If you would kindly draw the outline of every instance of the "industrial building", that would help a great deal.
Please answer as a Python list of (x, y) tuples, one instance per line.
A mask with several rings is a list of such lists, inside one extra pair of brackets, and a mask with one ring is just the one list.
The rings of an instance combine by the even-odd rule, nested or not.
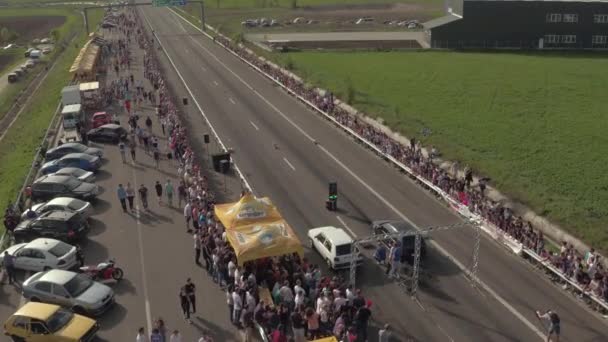
[(430, 21), (424, 24), (425, 32), (432, 48), (470, 49), (608, 49), (608, 0), (564, 0), (560, 1), (524, 0), (464, 0), (448, 10), (448, 15)]

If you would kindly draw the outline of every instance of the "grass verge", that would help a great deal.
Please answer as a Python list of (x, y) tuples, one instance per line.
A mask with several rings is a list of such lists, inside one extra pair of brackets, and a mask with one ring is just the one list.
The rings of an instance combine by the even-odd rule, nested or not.
[[(68, 45), (59, 57), (55, 66), (50, 72), (33, 100), (17, 120), (0, 145), (0, 207), (4, 208), (16, 198), (16, 194), (20, 189), (31, 165), (32, 161), (53, 116), (59, 100), (61, 90), (70, 80), (72, 76), (69, 72), (70, 67), (87, 37), (83, 27), (82, 18), (79, 13), (75, 12), (74, 16), (79, 25), (77, 25), (78, 35), (74, 42)], [(89, 16), (91, 27), (95, 27), (101, 20), (103, 11), (90, 11)]]

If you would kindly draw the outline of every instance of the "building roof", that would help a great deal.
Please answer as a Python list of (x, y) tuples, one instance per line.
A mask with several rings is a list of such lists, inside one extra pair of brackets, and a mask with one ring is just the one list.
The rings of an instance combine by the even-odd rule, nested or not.
[(425, 29), (430, 29), (444, 25), (449, 23), (455, 21), (462, 19), (462, 16), (452, 13), (451, 14), (431, 20), (422, 24)]

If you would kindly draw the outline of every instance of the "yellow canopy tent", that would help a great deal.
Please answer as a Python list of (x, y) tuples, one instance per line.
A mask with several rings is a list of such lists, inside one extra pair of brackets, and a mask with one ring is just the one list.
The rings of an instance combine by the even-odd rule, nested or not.
[(310, 342), (338, 342), (337, 338), (333, 336), (329, 337), (327, 337), (319, 339), (317, 339)]
[(236, 253), (238, 264), (242, 266), (245, 262), (262, 258), (297, 253), (302, 257), (303, 255), (303, 246), (291, 227), (283, 220), (279, 220), (274, 222), (258, 223), (239, 226), (238, 228), (226, 229), (227, 238)]
[(277, 209), (267, 197), (261, 198), (257, 198), (249, 193), (242, 197), (239, 201), (231, 203), (215, 205), (215, 214), (227, 230), (236, 227), (256, 223), (267, 223), (282, 220), (282, 217)]

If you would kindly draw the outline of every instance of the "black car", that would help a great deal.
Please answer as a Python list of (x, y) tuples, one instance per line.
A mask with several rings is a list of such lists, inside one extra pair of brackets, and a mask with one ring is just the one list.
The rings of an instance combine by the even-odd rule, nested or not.
[(127, 137), (128, 133), (124, 128), (119, 125), (115, 124), (106, 124), (96, 128), (92, 129), (87, 132), (87, 138), (92, 141), (103, 142), (117, 143), (121, 141), (125, 141)]
[(89, 230), (89, 226), (85, 218), (82, 218), (78, 213), (63, 211), (52, 211), (44, 213), (35, 219), (22, 221), (14, 230), (14, 237), (17, 242), (28, 242), (38, 237), (53, 238), (67, 242), (71, 242), (85, 236)]
[(83, 153), (92, 155), (97, 156), (102, 159), (103, 155), (103, 151), (99, 148), (89, 147), (80, 143), (75, 143), (71, 142), (69, 143), (65, 143), (56, 147), (50, 149), (46, 151), (45, 157), (46, 161), (54, 160), (62, 157), (68, 154), (75, 153)]
[(95, 197), (99, 194), (99, 186), (94, 184), (83, 182), (73, 176), (55, 175), (47, 175), (39, 178), (32, 184), (31, 188), (32, 192), (31, 196), (33, 200), (43, 200), (52, 199), (56, 197), (71, 197), (85, 200), (89, 200)]
[[(374, 235), (404, 233), (417, 231), (416, 229), (406, 222), (400, 221), (383, 220), (372, 222), (372, 230)], [(402, 250), (402, 262), (413, 263), (415, 251), (415, 235), (408, 235), (403, 237), (401, 242)], [(420, 256), (422, 260), (426, 255), (426, 243), (424, 237), (421, 240)], [(394, 243), (395, 239), (389, 239)]]

